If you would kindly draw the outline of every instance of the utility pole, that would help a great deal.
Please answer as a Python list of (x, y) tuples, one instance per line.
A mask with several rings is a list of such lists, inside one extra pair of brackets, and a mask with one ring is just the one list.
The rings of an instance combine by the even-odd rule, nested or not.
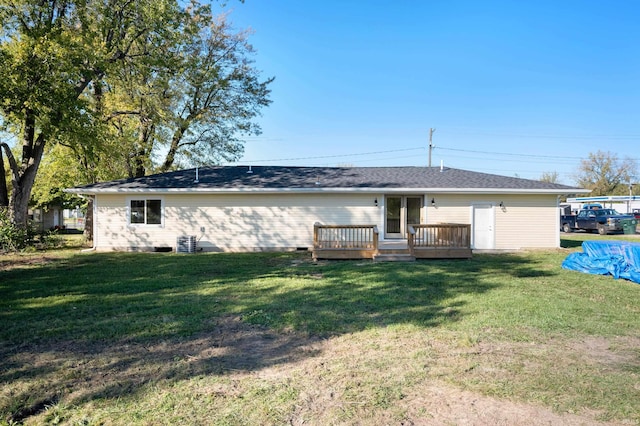
[(433, 148), (432, 139), (433, 133), (434, 133), (436, 129), (434, 128), (430, 128), (429, 135), (429, 144), (428, 163), (428, 167), (431, 167), (432, 163), (432, 152)]

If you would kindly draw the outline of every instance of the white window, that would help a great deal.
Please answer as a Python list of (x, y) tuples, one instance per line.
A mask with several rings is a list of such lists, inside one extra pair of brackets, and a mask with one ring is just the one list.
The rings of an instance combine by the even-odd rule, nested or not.
[(151, 225), (162, 225), (163, 210), (162, 199), (131, 199), (129, 203), (129, 220), (130, 224)]

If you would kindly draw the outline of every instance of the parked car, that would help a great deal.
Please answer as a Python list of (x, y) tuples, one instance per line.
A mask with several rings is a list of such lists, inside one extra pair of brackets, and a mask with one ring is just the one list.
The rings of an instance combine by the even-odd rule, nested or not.
[(597, 231), (600, 235), (605, 235), (612, 232), (619, 232), (623, 231), (623, 220), (628, 219), (635, 219), (634, 215), (621, 214), (614, 209), (584, 209), (579, 211), (577, 215), (565, 215), (561, 216), (561, 229), (565, 232), (571, 232), (574, 230), (584, 230), (589, 232), (593, 232)]

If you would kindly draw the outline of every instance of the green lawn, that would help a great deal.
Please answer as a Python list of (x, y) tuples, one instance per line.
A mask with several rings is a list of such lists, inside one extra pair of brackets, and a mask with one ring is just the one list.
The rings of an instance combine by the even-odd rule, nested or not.
[(578, 415), (585, 419), (640, 424), (640, 284), (563, 270), (559, 265), (570, 251), (578, 249), (581, 240), (595, 235), (563, 234), (563, 249), (495, 255), (476, 255), (470, 260), (447, 260), (376, 264), (369, 261), (312, 262), (308, 253), (179, 255), (173, 254), (81, 253), (74, 249), (0, 257), (0, 423), (57, 424), (294, 424), (421, 423), (433, 418), (418, 396), (438, 385), (504, 401), (546, 408), (558, 415)]

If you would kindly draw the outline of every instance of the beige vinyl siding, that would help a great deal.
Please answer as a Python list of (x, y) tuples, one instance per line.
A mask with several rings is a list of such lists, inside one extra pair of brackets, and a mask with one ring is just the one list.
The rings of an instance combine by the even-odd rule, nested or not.
[(129, 247), (129, 239), (127, 227), (127, 212), (126, 197), (119, 195), (101, 195), (95, 197), (94, 226), (94, 244), (96, 248), (101, 250), (118, 249), (125, 249)]
[[(526, 248), (554, 248), (559, 246), (559, 233), (557, 199), (556, 195), (502, 195), (498, 194), (484, 195), (434, 195), (428, 194), (427, 213), (427, 223), (461, 223), (472, 224), (472, 205), (492, 205), (494, 209), (494, 224), (495, 250), (508, 250)], [(435, 207), (430, 204), (432, 197), (436, 202)], [(504, 209), (499, 206), (500, 202), (504, 202)]]
[[(384, 194), (254, 194), (182, 194), (134, 196), (124, 195), (98, 195), (96, 200), (95, 231), (95, 244), (98, 250), (152, 250), (157, 247), (175, 247), (177, 237), (183, 235), (196, 235), (199, 247), (209, 251), (241, 251), (306, 248), (312, 247), (313, 223), (332, 224), (377, 224), (382, 233), (384, 228)], [(472, 223), (472, 205), (493, 205), (495, 250), (508, 250), (527, 248), (553, 248), (559, 245), (558, 213), (555, 195), (517, 195), (425, 194), (425, 210), (422, 216), (426, 223)], [(163, 203), (163, 225), (132, 225), (128, 223), (129, 201), (133, 199), (161, 199)], [(505, 206), (504, 210), (499, 207), (501, 200)], [(380, 206), (375, 206), (374, 199), (379, 201)], [(433, 197), (436, 206), (430, 205)]]
[(559, 246), (559, 211), (557, 207), (557, 197), (553, 196), (517, 196), (503, 197), (504, 209), (496, 206), (496, 249), (546, 248), (554, 248)]
[[(249, 194), (227, 195), (172, 195), (136, 197), (120, 195), (98, 195), (97, 212), (99, 219), (97, 230), (97, 248), (101, 250), (148, 250), (157, 247), (175, 247), (177, 237), (183, 235), (195, 235), (198, 240), (198, 247), (214, 251), (288, 249), (312, 247), (313, 225), (316, 221), (325, 224), (376, 224), (380, 217), (380, 208), (374, 205), (375, 194)], [(128, 205), (131, 198), (163, 199), (164, 210), (163, 225), (128, 225)]]
[[(470, 207), (471, 203), (486, 202), (494, 200), (484, 197), (465, 195), (453, 195), (441, 194), (429, 195), (426, 196), (427, 201), (426, 224), (451, 223), (471, 224), (471, 218)], [(431, 205), (432, 198), (435, 202), (435, 205)]]

